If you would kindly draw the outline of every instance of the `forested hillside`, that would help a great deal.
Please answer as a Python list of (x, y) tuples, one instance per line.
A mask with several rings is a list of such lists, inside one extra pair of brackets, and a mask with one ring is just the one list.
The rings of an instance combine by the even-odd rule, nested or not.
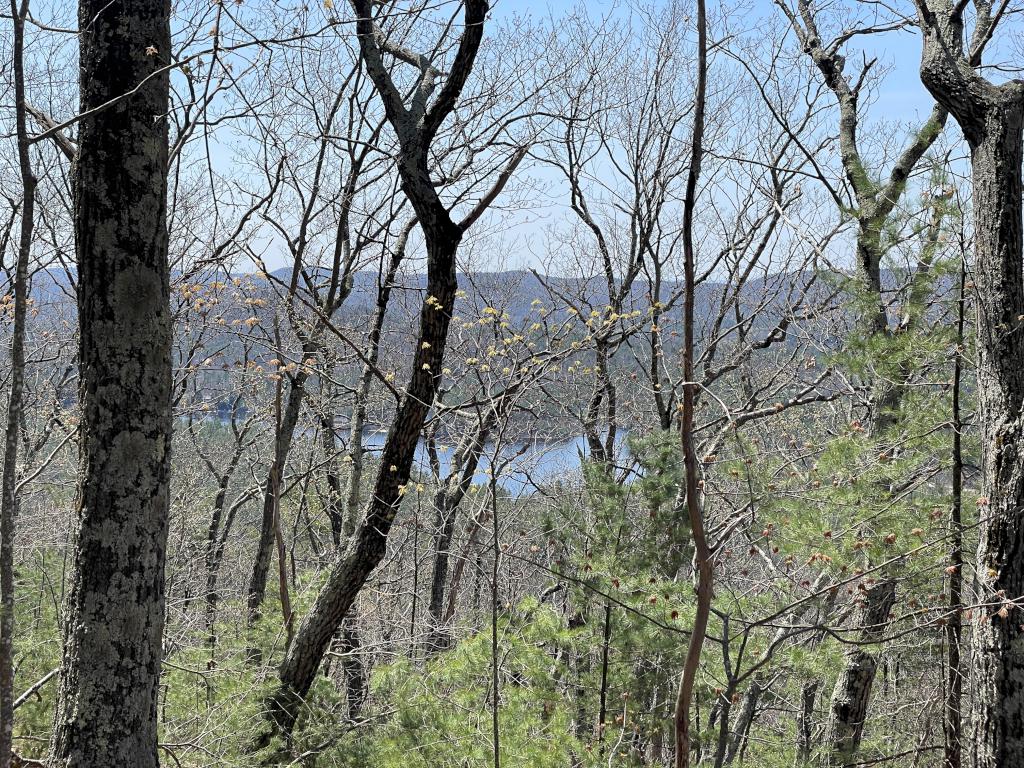
[(762, 1), (708, 5), (702, 0), (534, 5), (517, 0), (78, 0), (13, 0), (0, 14), (0, 404), (0, 768), (332, 766), (426, 768), (846, 767), (1005, 768), (1024, 765), (1024, 250), (1022, 240), (1023, 56), (1020, 0)]

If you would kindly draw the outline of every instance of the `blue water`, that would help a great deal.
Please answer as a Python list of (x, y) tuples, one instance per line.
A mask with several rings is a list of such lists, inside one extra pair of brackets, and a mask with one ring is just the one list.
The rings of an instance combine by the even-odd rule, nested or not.
[[(580, 435), (574, 439), (559, 441), (540, 440), (505, 444), (500, 447), (498, 465), (498, 485), (508, 493), (516, 496), (531, 494), (540, 486), (549, 485), (560, 480), (570, 481), (578, 477), (582, 459), (587, 455), (586, 439)], [(490, 481), (486, 471), (491, 468), (496, 445), (487, 444), (481, 457), (474, 479), (475, 483), (484, 484)], [(414, 471), (428, 478), (431, 474), (429, 459), (424, 442), (419, 442), (414, 460)], [(383, 447), (386, 436), (385, 431), (367, 431), (363, 438), (365, 447), (370, 454), (379, 453)], [(438, 452), (443, 476), (450, 471), (454, 445), (445, 445), (446, 450)]]

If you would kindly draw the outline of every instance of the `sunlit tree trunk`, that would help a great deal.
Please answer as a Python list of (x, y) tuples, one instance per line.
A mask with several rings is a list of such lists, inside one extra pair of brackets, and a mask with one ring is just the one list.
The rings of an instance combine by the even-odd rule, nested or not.
[(975, 2), (976, 26), (970, 40), (965, 42), (962, 5), (956, 7), (948, 0), (923, 0), (918, 7), (923, 39), (920, 77), (927, 88), (959, 122), (971, 151), (978, 348), (977, 382), (983, 453), (983, 491), (976, 570), (983, 616), (975, 623), (972, 674), (974, 698), (971, 755), (974, 768), (991, 768), (1024, 764), (1024, 611), (1015, 603), (1024, 593), (1024, 427), (1021, 416), (1024, 399), (1024, 280), (1022, 225), (1022, 144), (1024, 140), (1024, 81), (1015, 80), (996, 86), (977, 73), (981, 53), (1001, 15), (991, 16), (991, 5)]
[(81, 483), (78, 502), (79, 529), (66, 614), (64, 653), (50, 764), (54, 766), (130, 766), (144, 768), (157, 765), (157, 707), (165, 610), (164, 571), (169, 502), (168, 487), (171, 422), (171, 325), (166, 214), (168, 103), (170, 45), (169, 0), (82, 0), (80, 7), (80, 96), (79, 149), (74, 175), (74, 210), (79, 292), (81, 435)]

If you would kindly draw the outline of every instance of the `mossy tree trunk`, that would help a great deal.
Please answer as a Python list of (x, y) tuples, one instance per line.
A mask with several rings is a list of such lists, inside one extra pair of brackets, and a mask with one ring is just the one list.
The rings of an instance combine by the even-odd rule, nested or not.
[(78, 266), (79, 354), (81, 417), (79, 524), (65, 627), (65, 644), (50, 766), (128, 766), (146, 768), (158, 765), (157, 708), (165, 612), (164, 569), (168, 525), (172, 370), (166, 199), (168, 148), (168, 64), (170, 60), (170, 0), (82, 0), (80, 4), (80, 95), (79, 150), (74, 172), (74, 217)]

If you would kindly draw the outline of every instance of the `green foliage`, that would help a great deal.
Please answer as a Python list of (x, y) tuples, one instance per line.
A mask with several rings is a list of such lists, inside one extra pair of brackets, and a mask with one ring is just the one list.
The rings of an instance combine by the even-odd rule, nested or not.
[[(318, 765), (391, 768), (459, 768), (486, 765), (492, 761), (491, 709), (492, 703), (490, 633), (483, 632), (464, 639), (451, 650), (421, 667), (404, 658), (377, 669), (371, 680), (376, 699), (388, 703), (385, 710), (371, 714), (375, 723), (346, 736), (320, 758)], [(555, 612), (529, 601), (517, 607), (515, 613), (499, 618), (500, 654), (500, 681), (499, 712), (501, 764), (510, 768), (563, 768), (583, 751), (571, 731), (571, 716), (556, 683), (565, 670), (553, 652), (560, 644), (571, 641)]]
[[(60, 665), (61, 649), (58, 622), (61, 596), (55, 592), (54, 576), (60, 573), (61, 561), (55, 556), (40, 552), (37, 556), (21, 565), (18, 570), (16, 610), (15, 663), (15, 697), (19, 695)], [(15, 748), (23, 757), (40, 759), (45, 756), (53, 717), (58, 681), (55, 677), (17, 709), (15, 720)]]

